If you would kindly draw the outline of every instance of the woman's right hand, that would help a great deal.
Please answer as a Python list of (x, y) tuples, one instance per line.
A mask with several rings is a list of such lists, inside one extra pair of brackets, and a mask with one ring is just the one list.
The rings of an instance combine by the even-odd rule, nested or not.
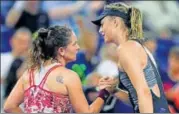
[(119, 81), (117, 78), (104, 77), (100, 79), (98, 84), (98, 88), (99, 90), (106, 89), (108, 92), (113, 93), (114, 93), (115, 90), (117, 85), (118, 85)]

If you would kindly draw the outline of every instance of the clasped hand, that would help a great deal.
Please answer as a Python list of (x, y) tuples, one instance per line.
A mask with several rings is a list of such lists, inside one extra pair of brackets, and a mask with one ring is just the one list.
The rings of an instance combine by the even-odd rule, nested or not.
[(117, 87), (119, 83), (119, 79), (118, 78), (108, 77), (102, 77), (99, 81), (98, 85), (98, 89), (100, 90), (105, 89), (112, 94), (113, 93), (115, 93), (117, 89)]

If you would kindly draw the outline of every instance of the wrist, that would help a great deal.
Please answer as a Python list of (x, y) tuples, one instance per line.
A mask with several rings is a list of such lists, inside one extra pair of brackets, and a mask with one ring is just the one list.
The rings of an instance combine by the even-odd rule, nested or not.
[(117, 85), (113, 92), (113, 94), (114, 94), (120, 91), (120, 88), (117, 86), (119, 85)]
[(103, 102), (106, 102), (110, 95), (110, 93), (105, 89), (103, 89), (99, 91), (99, 93), (98, 97), (99, 97), (105, 101)]

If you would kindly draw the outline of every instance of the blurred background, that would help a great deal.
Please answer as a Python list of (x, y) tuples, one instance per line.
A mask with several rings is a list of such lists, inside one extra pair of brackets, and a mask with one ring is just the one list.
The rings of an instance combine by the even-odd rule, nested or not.
[[(89, 103), (91, 103), (97, 96), (96, 86), (100, 77), (107, 75), (120, 75), (117, 69), (117, 64), (115, 49), (116, 49), (115, 45), (111, 44), (104, 45), (103, 37), (98, 32), (98, 28), (90, 22), (101, 13), (105, 4), (120, 1), (138, 8), (140, 9), (143, 15), (143, 21), (144, 35), (146, 40), (144, 45), (152, 52), (158, 64), (159, 73), (160, 72), (170, 109), (173, 113), (179, 111), (179, 39), (179, 1), (131, 1), (119, 0), (97, 1), (75, 1), (77, 0), (69, 1), (18, 1), (14, 0), (10, 1), (1, 0), (1, 12), (0, 16), (1, 30), (1, 112), (3, 112), (2, 107), (5, 100), (14, 86), (18, 79), (23, 73), (27, 66), (25, 62), (28, 50), (30, 48), (32, 40), (32, 35), (39, 27), (48, 27), (54, 25), (67, 25), (73, 29), (77, 36), (81, 49), (77, 55), (77, 61), (68, 64), (67, 67), (71, 69), (73, 64), (84, 64), (86, 67), (85, 75), (84, 91)], [(101, 112), (114, 113), (132, 113), (132, 108), (115, 97), (111, 97), (108, 103), (105, 104)]]

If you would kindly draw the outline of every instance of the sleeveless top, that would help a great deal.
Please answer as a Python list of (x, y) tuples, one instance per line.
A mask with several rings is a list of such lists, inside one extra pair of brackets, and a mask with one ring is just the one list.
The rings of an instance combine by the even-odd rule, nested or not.
[(43, 88), (49, 74), (55, 69), (61, 66), (62, 65), (53, 65), (46, 73), (44, 77), (43, 76), (41, 83), (37, 85), (35, 85), (34, 80), (34, 70), (32, 69), (29, 70), (29, 76), (30, 86), (29, 88), (25, 90), (24, 97), (24, 107), (25, 113), (72, 113), (72, 106), (70, 102), (69, 97), (61, 94), (58, 94), (56, 93)]
[[(157, 84), (159, 88), (160, 92), (160, 97), (156, 96), (151, 89), (150, 90), (152, 96), (153, 104), (153, 112), (156, 113), (169, 113), (168, 104), (165, 96), (161, 79), (157, 69), (156, 68), (156, 64), (154, 63), (154, 59), (152, 58), (150, 53), (149, 52), (142, 44), (142, 43), (137, 40), (143, 47), (147, 54), (147, 64), (143, 71), (144, 73), (145, 78), (149, 88), (152, 88), (155, 84)], [(131, 82), (126, 72), (118, 71), (120, 72), (119, 75), (120, 83), (119, 88), (120, 88), (127, 91), (129, 95), (129, 98), (133, 107), (134, 112), (136, 113), (140, 113), (139, 110), (138, 99), (136, 91)]]

